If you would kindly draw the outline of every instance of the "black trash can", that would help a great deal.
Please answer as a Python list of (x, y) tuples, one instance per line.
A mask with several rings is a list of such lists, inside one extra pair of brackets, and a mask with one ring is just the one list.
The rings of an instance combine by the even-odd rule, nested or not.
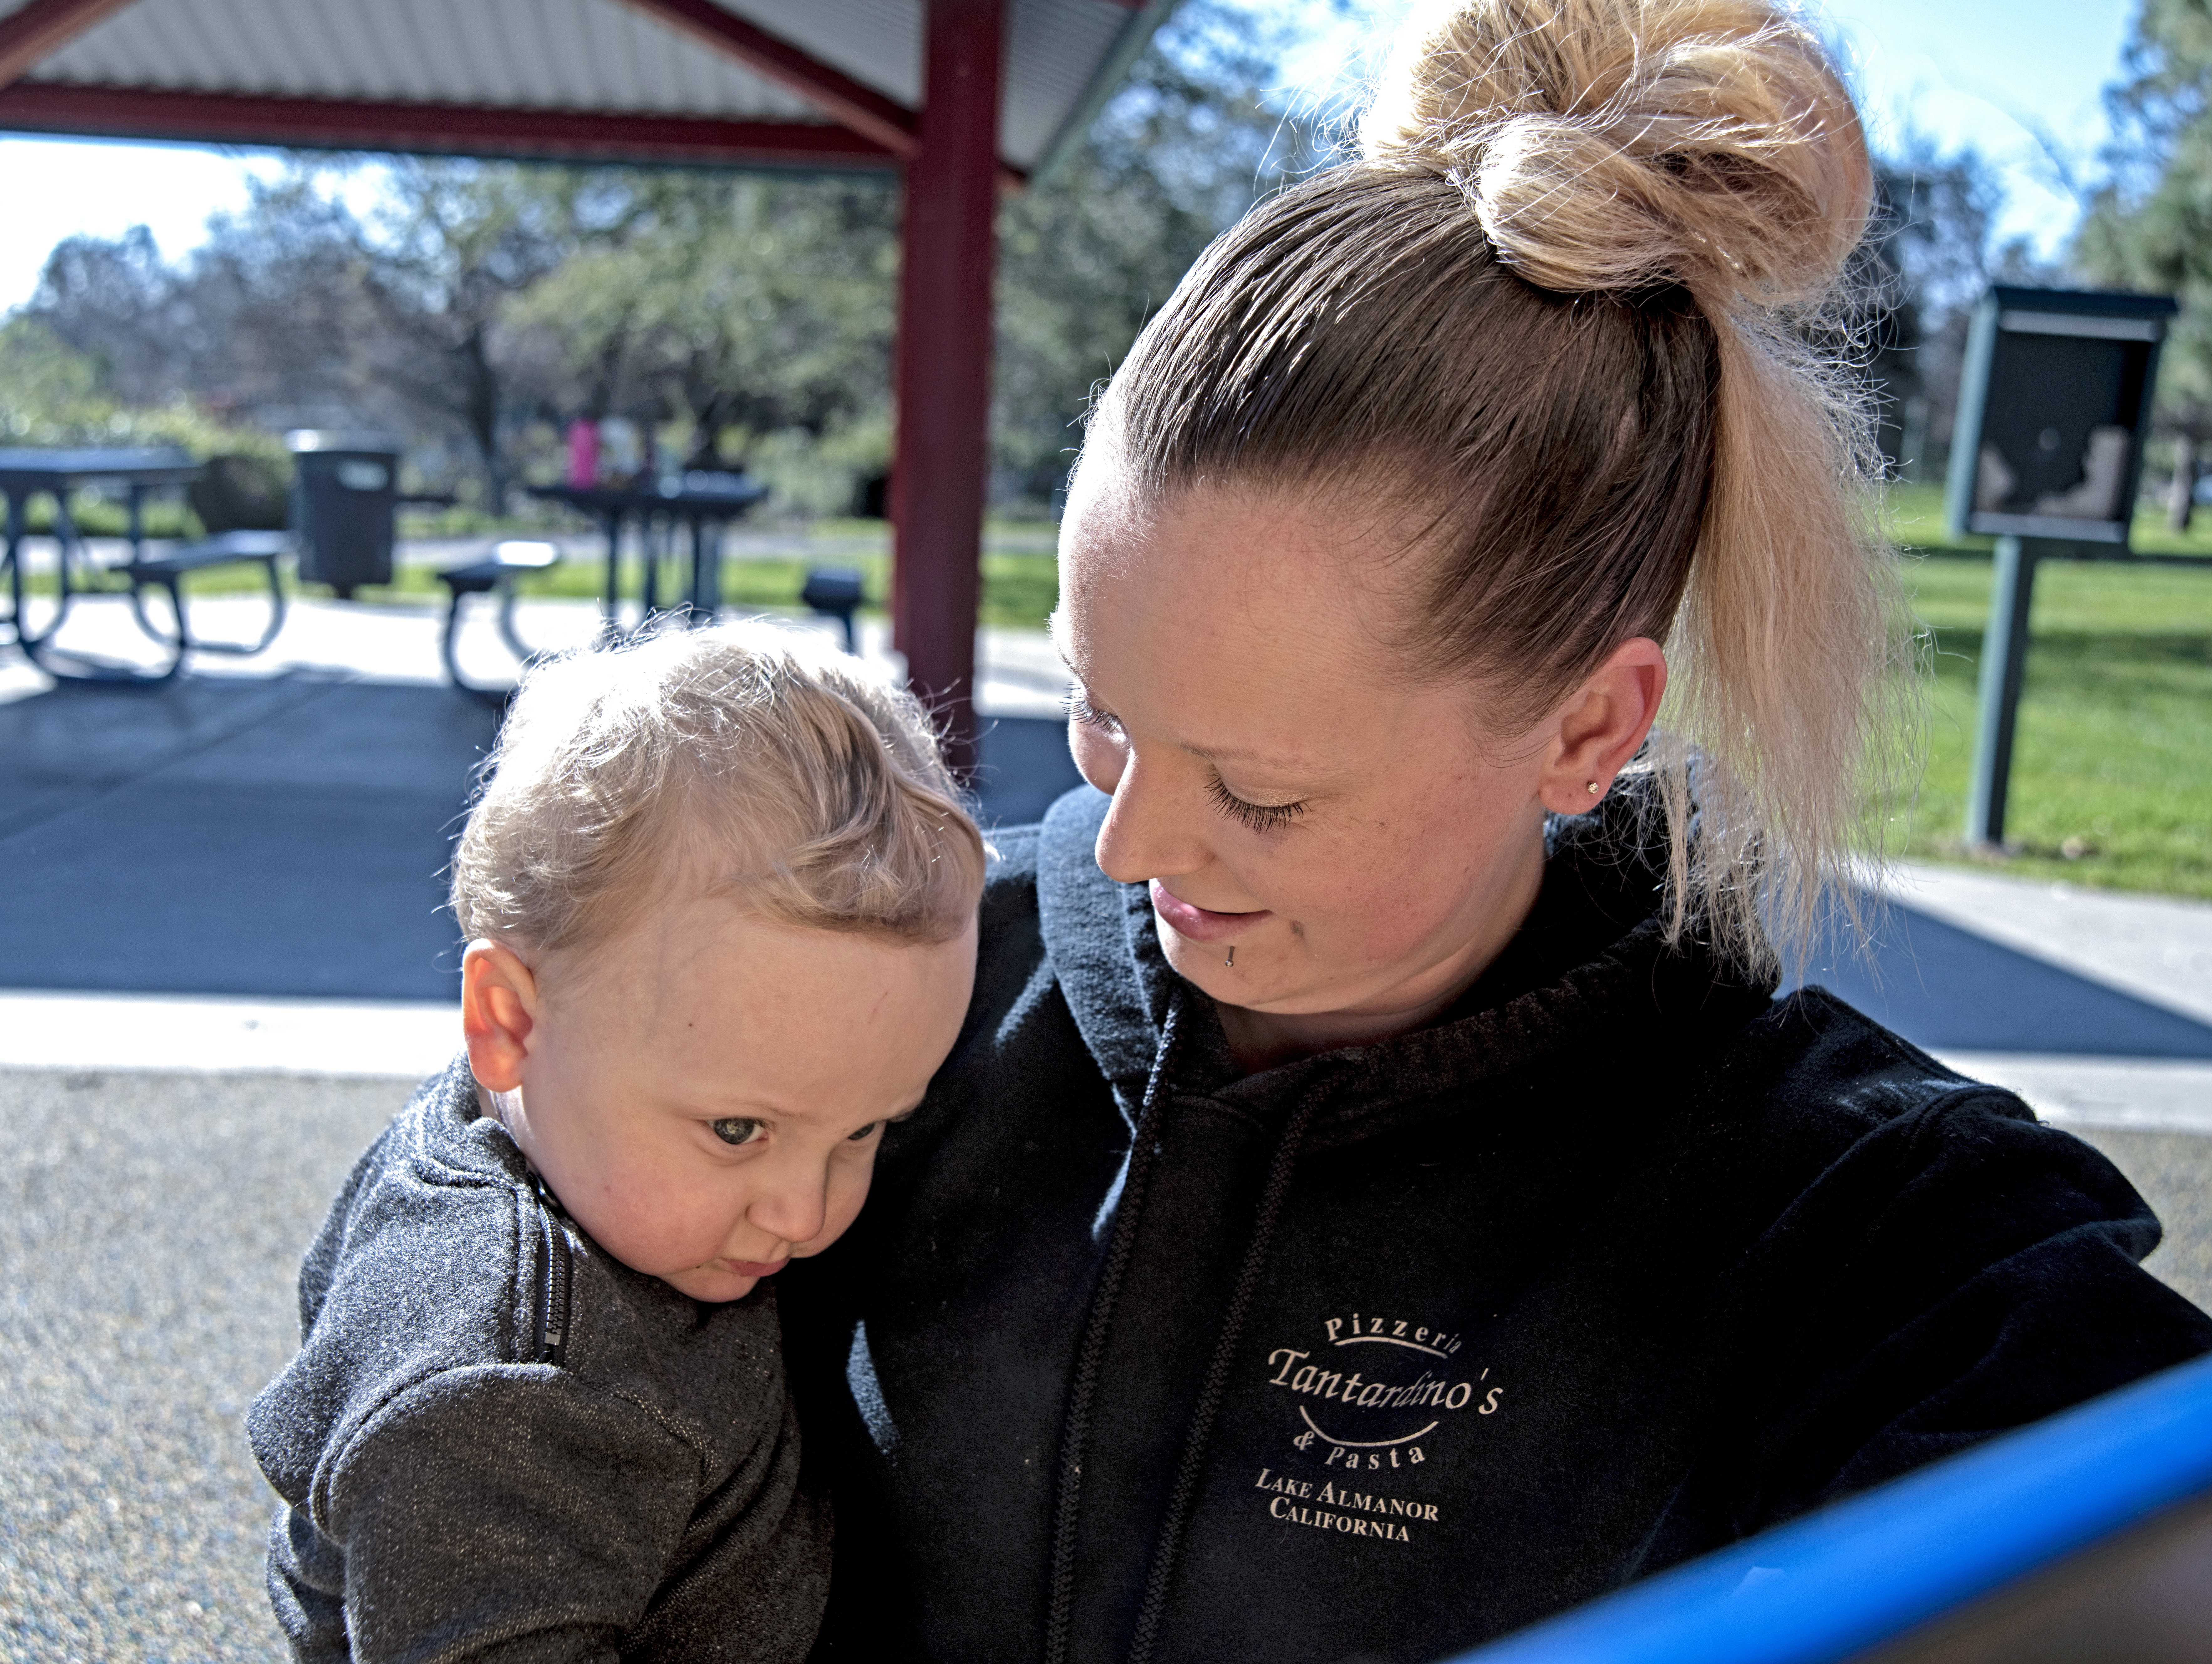
[(349, 598), (356, 586), (388, 584), (392, 579), (399, 442), (387, 434), (302, 429), (287, 434), (287, 443), (295, 459), (291, 516), (299, 546), (299, 575), (303, 580), (329, 584), (341, 598)]

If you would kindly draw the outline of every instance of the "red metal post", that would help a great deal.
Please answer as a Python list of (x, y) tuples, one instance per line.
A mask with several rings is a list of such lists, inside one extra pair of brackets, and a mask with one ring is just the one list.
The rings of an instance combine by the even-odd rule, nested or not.
[(973, 768), (976, 728), (972, 701), (982, 519), (988, 482), (998, 133), (1005, 25), (1005, 0), (926, 0), (924, 94), (918, 155), (908, 164), (896, 352), (896, 446), (890, 489), (895, 540), (892, 605), (896, 646), (906, 654), (909, 683), (942, 714), (956, 767)]

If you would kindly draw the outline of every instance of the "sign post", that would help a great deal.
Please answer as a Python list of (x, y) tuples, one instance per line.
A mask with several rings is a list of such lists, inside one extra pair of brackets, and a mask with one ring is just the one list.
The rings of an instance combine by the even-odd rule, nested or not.
[(2128, 558), (2130, 530), (2150, 417), (2159, 349), (2178, 304), (2169, 297), (1993, 286), (1976, 312), (1962, 378), (1948, 483), (1948, 522), (1953, 534), (1993, 535), (1996, 539), (1990, 610), (1981, 656), (1976, 743), (1965, 836), (1969, 847), (2002, 847), (2037, 563), (2040, 560)]
[(1965, 835), (1969, 847), (2002, 845), (2018, 705), (2029, 637), (2029, 620), (2038, 554), (2033, 544), (2014, 535), (1997, 537), (1994, 555), (1994, 580), (1979, 666), (1976, 737)]

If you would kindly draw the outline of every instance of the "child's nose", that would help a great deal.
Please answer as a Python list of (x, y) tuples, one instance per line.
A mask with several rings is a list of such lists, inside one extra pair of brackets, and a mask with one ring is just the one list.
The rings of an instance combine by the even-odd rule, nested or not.
[(828, 1175), (826, 1168), (810, 1166), (807, 1169), (775, 1176), (755, 1198), (744, 1214), (749, 1224), (795, 1246), (820, 1235), (825, 1228), (828, 1211)]

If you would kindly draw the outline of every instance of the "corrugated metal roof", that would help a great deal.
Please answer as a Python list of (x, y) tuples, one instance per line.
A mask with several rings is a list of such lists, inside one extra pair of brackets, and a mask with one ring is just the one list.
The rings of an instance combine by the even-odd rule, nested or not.
[[(665, 23), (616, 0), (133, 0), (36, 64), (24, 80), (96, 87), (664, 115), (819, 124), (826, 118), (807, 100)], [(1034, 167), (1073, 115), (1128, 32), (1150, 20), (1115, 0), (1011, 0), (1000, 150), (1015, 167)], [(724, 9), (910, 109), (921, 97), (921, 0), (714, 0)], [(0, 0), (1, 19), (26, 0)]]

